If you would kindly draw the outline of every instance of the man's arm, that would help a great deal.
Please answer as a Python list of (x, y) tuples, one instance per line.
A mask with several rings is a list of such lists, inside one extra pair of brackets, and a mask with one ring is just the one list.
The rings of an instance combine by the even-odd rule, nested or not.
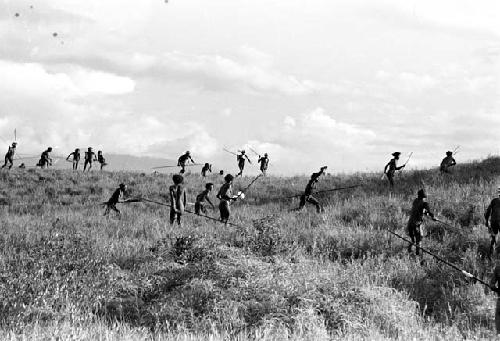
[(72, 157), (70, 156), (74, 154), (72, 153), (74, 152), (70, 153), (66, 159), (67, 160), (69, 160), (70, 157)]
[(207, 202), (211, 205), (212, 208), (215, 208), (214, 204), (212, 203), (208, 195), (206, 197)]
[(434, 215), (430, 209), (430, 207), (428, 203), (426, 201), (424, 204), (424, 209), (427, 215), (431, 217), (433, 221), (434, 220), (435, 221), (436, 219)]

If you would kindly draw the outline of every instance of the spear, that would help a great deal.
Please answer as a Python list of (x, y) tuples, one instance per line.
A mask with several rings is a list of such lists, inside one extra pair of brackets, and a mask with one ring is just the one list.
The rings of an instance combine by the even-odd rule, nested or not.
[[(478, 282), (486, 286), (492, 290), (496, 292), (498, 290), (497, 289), (489, 285), (489, 284), (470, 273), (463, 269), (462, 269), (455, 265), (445, 260), (431, 252), (420, 246), (418, 248), (423, 252), (428, 254), (440, 262), (441, 262), (450, 267), (460, 272), (467, 277), (473, 279)], [(385, 229), (385, 231), (391, 234), (412, 245), (416, 244), (395, 232), (392, 231), (388, 229)]]
[(223, 148), (223, 152), (224, 150), (226, 152), (234, 155), (237, 156), (237, 154), (233, 152), (228, 150), (229, 149)]
[(260, 157), (260, 154), (253, 149), (254, 148), (250, 147), (249, 148), (255, 155)]
[[(331, 192), (349, 189), (356, 188), (362, 186), (362, 184), (357, 184), (355, 185), (349, 186), (323, 190), (314, 192), (314, 194), (326, 193)], [(299, 197), (303, 195), (304, 194), (298, 194), (296, 195), (289, 196), (283, 197), (277, 197), (269, 198), (269, 200), (285, 199), (289, 199)]]
[[(173, 165), (166, 165), (168, 166), (164, 166), (154, 167), (150, 169), (158, 169), (167, 168), (171, 168), (180, 167), (176, 165), (175, 166)], [(184, 166), (188, 167), (193, 166), (198, 166), (203, 164), (196, 163), (192, 163), (194, 164), (188, 164)]]

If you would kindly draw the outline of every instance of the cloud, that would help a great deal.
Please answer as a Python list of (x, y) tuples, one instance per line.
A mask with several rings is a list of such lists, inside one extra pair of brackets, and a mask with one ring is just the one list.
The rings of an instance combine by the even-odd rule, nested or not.
[(0, 136), (11, 136), (13, 130), (17, 128), (19, 140), (19, 150), (35, 154), (47, 145), (58, 145), (65, 149), (72, 149), (77, 146), (82, 147), (91, 146), (120, 153), (139, 154), (145, 153), (156, 156), (175, 155), (178, 151), (171, 148), (176, 147), (182, 150), (188, 147), (204, 157), (214, 154), (217, 142), (201, 125), (190, 121), (179, 123), (160, 113), (132, 113), (123, 100), (123, 96), (133, 93), (135, 82), (128, 78), (72, 66), (65, 72), (51, 73), (41, 65), (33, 63), (14, 63), (0, 60), (0, 72), (3, 76), (0, 86), (0, 111), (2, 115), (0, 123)]

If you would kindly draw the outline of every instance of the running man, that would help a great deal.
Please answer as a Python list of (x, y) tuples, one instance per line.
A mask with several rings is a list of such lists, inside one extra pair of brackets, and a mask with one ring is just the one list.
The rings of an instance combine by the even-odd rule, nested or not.
[(268, 154), (266, 152), (262, 158), (259, 154), (258, 164), (259, 162), (260, 164), (260, 169), (262, 173), (262, 174), (266, 175), (266, 172), (268, 168), (269, 162)]
[(97, 159), (98, 163), (99, 161), (100, 167), (101, 172), (103, 169), (107, 164), (105, 161), (105, 158), (103, 156), (102, 151), (98, 151)]
[(92, 167), (92, 162), (97, 160), (95, 153), (93, 151), (92, 147), (88, 147), (88, 149), (85, 153), (84, 166), (84, 172), (87, 168), (88, 165), (88, 171), (90, 171)]
[(237, 156), (237, 160), (238, 164), (239, 172), (236, 176), (236, 177), (241, 176), (243, 176), (243, 171), (245, 166), (245, 162), (247, 161), (251, 164), (252, 164), (250, 160), (246, 154), (244, 149)]
[(3, 166), (2, 165), (2, 169), (8, 166), (9, 171), (11, 169), (13, 165), (13, 161), (16, 149), (17, 143), (18, 142), (13, 142), (11, 146), (9, 146), (8, 150), (5, 156), (5, 162)]
[(76, 148), (74, 152), (70, 153), (66, 159), (68, 162), (71, 156), (72, 156), (72, 168), (73, 170), (77, 170), (80, 159), (80, 149), (78, 148)]
[(400, 152), (395, 152), (393, 153), (392, 154), (393, 158), (388, 162), (384, 168), (384, 173), (387, 177), (390, 185), (392, 187), (394, 187), (394, 176), (396, 171), (402, 169), (406, 166), (404, 165), (398, 167), (397, 165), (397, 161), (398, 161), (401, 154)]
[(116, 204), (120, 202), (120, 198), (125, 197), (126, 193), (127, 187), (125, 184), (121, 183), (117, 189), (114, 192), (106, 204), (106, 210), (105, 208), (104, 216), (108, 215), (110, 211), (111, 210), (115, 211), (118, 215), (121, 215), (121, 212), (116, 208)]
[(215, 207), (209, 197), (210, 193), (213, 189), (215, 184), (211, 183), (207, 183), (205, 186), (205, 190), (199, 194), (197, 195), (195, 205), (195, 213), (199, 216), (202, 212), (205, 216), (207, 213), (204, 203), (205, 203), (205, 201), (209, 203), (214, 210)]
[(185, 153), (179, 157), (177, 166), (181, 167), (180, 174), (184, 174), (185, 172), (186, 163), (190, 160), (193, 165), (195, 162), (191, 156), (190, 151), (186, 151), (186, 153)]

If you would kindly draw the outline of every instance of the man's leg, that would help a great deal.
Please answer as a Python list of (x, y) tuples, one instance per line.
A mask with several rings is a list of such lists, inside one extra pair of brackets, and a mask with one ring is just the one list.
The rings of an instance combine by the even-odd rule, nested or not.
[(419, 224), (416, 229), (415, 232), (415, 237), (416, 251), (416, 255), (419, 255), (420, 253), (420, 243), (422, 239), (421, 230), (421, 224)]
[(170, 223), (172, 226), (174, 222), (176, 217), (176, 213), (174, 209), (172, 208), (171, 207), (170, 214)]
[(196, 202), (195, 205), (195, 213), (196, 215), (200, 215), (201, 211), (201, 204), (198, 202)]
[[(415, 227), (413, 225), (409, 225), (408, 228), (408, 232), (410, 239), (412, 243), (415, 243)], [(410, 253), (412, 252), (412, 248), (413, 244), (409, 244), (408, 247), (408, 252)]]
[(317, 213), (321, 213), (322, 208), (317, 199), (312, 196), (309, 196), (307, 200), (307, 202), (311, 203), (312, 204), (316, 207)]
[(299, 210), (303, 209), (304, 205), (305, 206), (306, 201), (306, 197), (307, 196), (303, 195), (300, 197), (299, 208), (298, 208)]
[(496, 331), (497, 335), (500, 334), (500, 297), (498, 298), (497, 299), (495, 314), (495, 321)]

